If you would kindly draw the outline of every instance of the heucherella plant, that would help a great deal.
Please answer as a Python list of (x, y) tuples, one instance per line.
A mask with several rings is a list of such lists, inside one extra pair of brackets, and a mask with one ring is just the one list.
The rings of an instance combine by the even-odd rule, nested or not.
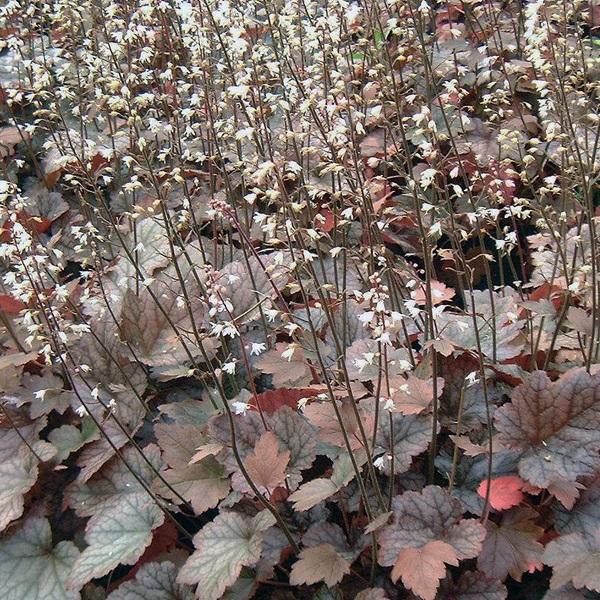
[(8, 600), (147, 600), (292, 599), (420, 600), (591, 599), (600, 595), (600, 311), (598, 231), (600, 159), (600, 6), (597, 1), (359, 0), (137, 0), (8, 0), (0, 10), (0, 587)]

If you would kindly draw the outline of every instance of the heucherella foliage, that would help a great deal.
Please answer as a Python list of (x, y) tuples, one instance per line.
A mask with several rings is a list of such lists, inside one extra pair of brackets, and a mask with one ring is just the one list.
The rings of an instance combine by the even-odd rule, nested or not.
[(547, 600), (582, 600), (600, 593), (600, 240), (598, 235), (600, 194), (600, 8), (597, 1), (377, 0), (139, 0), (8, 0), (0, 9), (0, 594), (10, 600), (280, 600), (502, 600), (530, 596)]

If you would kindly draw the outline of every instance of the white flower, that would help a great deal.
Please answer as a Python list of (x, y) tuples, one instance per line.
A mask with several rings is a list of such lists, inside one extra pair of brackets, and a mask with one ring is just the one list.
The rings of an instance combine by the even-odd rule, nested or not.
[(471, 371), (465, 378), (466, 381), (469, 386), (473, 385), (479, 381), (477, 377), (478, 374), (477, 371)]
[(231, 405), (233, 410), (236, 415), (245, 415), (249, 408), (249, 407), (248, 403), (239, 401), (234, 401)]
[(299, 411), (303, 412), (310, 398), (308, 397), (303, 397), (298, 400), (298, 407)]
[(231, 361), (231, 362), (224, 363), (222, 366), (223, 371), (224, 371), (229, 374), (232, 375), (234, 374), (236, 369), (236, 365), (235, 361)]
[(294, 354), (296, 348), (294, 346), (290, 345), (285, 351), (281, 353), (281, 357), (287, 360), (290, 362)]
[(395, 407), (395, 406), (394, 402), (392, 398), (387, 398), (384, 403), (384, 407), (383, 405), (384, 410), (386, 410), (390, 412), (392, 412)]
[(252, 343), (251, 346), (250, 354), (256, 356), (260, 355), (260, 354), (266, 350), (266, 344), (264, 343)]

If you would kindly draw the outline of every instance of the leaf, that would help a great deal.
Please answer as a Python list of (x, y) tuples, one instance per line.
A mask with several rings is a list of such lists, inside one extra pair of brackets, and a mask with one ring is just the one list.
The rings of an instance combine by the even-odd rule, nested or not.
[(166, 415), (175, 421), (178, 425), (193, 425), (199, 428), (203, 427), (216, 412), (216, 410), (208, 400), (203, 401), (188, 398), (178, 401), (173, 400), (167, 404), (162, 404), (158, 407), (161, 413)]
[(46, 462), (56, 454), (55, 448), (47, 442), (39, 439), (40, 432), (47, 424), (47, 417), (41, 417), (32, 423), (24, 424), (16, 423), (14, 416), (9, 424), (10, 429), (0, 428), (0, 531), (6, 528), (11, 521), (21, 516), (24, 509), (24, 495), (30, 491), (37, 481), (39, 470), (39, 459)]
[(161, 482), (157, 483), (156, 490), (160, 495), (171, 500), (176, 503), (181, 503), (181, 496), (190, 503), (196, 514), (201, 514), (207, 510), (216, 506), (220, 500), (226, 497), (230, 490), (230, 481), (222, 465), (213, 457), (208, 455), (190, 465), (198, 446), (202, 444), (206, 438), (197, 427), (190, 425), (180, 425), (173, 423), (160, 423), (155, 426), (155, 434), (163, 451), (164, 457), (169, 467), (162, 471), (162, 476), (168, 485)]
[[(137, 359), (146, 364), (155, 367), (176, 366), (183, 362), (193, 359), (203, 359), (202, 348), (210, 359), (214, 356), (216, 345), (214, 339), (202, 334), (199, 341), (194, 334), (194, 327), (203, 322), (205, 313), (205, 306), (200, 302), (201, 298), (199, 290), (186, 290), (196, 301), (188, 310), (182, 292), (165, 274), (150, 285), (148, 289), (143, 289), (137, 294), (131, 289), (126, 289), (122, 302), (120, 332), (123, 338), (132, 348)], [(160, 299), (160, 306), (155, 302), (154, 298)], [(194, 320), (190, 316), (190, 310)]]
[(12, 520), (16, 519), (23, 514), (24, 506), (24, 496), (36, 483), (38, 476), (38, 461), (28, 449), (19, 449), (14, 456), (0, 462), (0, 531), (4, 530)]
[[(302, 512), (310, 509), (339, 491), (349, 483), (356, 476), (349, 454), (343, 454), (334, 463), (332, 475), (330, 479), (322, 478), (317, 478), (309, 481), (302, 485), (297, 491), (290, 495), (288, 499), (294, 503), (294, 510)], [(354, 455), (358, 467), (362, 466), (366, 461), (366, 455), (363, 451)]]
[(596, 477), (587, 487), (583, 492), (571, 510), (567, 510), (557, 502), (554, 507), (555, 513), (555, 525), (558, 531), (563, 534), (575, 533), (592, 534), (596, 529), (600, 527), (600, 477)]
[(568, 584), (566, 586), (562, 586), (554, 590), (550, 590), (544, 595), (543, 600), (586, 600), (590, 598), (590, 596), (582, 591), (577, 591), (572, 585)]
[[(520, 477), (512, 475), (508, 475), (491, 479), (490, 484), (489, 499), (489, 503), (492, 508), (500, 511), (508, 509), (518, 505), (523, 501), (524, 497), (523, 490), (524, 482)], [(488, 480), (484, 479), (479, 486), (477, 492), (484, 500), (488, 492)]]
[[(142, 278), (151, 277), (156, 270), (167, 265), (171, 259), (168, 234), (163, 220), (159, 218), (146, 218), (135, 221), (130, 232), (115, 241), (118, 248), (122, 248), (121, 255), (113, 272), (112, 277), (119, 287), (128, 287), (130, 278), (140, 278), (137, 272), (139, 270)], [(134, 259), (135, 263), (131, 260), (130, 256)]]
[(151, 487), (156, 477), (156, 472), (160, 467), (160, 452), (154, 444), (142, 449), (143, 455), (131, 446), (122, 451), (122, 458), (116, 456), (98, 473), (87, 482), (76, 481), (65, 491), (65, 501), (81, 516), (92, 516), (87, 524), (85, 539), (88, 545), (79, 558), (69, 578), (71, 588), (80, 586), (93, 578), (100, 577), (120, 564), (134, 564), (152, 540), (152, 531), (161, 525), (165, 516), (145, 488)]
[[(491, 312), (488, 293), (476, 290), (472, 292), (476, 305), (476, 315), (475, 320), (478, 336), (476, 332), (472, 315), (461, 315), (447, 311), (436, 317), (437, 326), (441, 337), (454, 345), (467, 351), (477, 352), (478, 345), (486, 357), (501, 361), (518, 356), (522, 351), (524, 343), (524, 337), (520, 330), (521, 324), (510, 321), (508, 313), (512, 312), (517, 313), (516, 302), (512, 299), (508, 301), (496, 294), (495, 300), (497, 304), (495, 308), (496, 320), (495, 324), (490, 318)], [(470, 306), (470, 300), (467, 300), (467, 306)], [(506, 312), (501, 311), (506, 307)]]
[[(444, 490), (437, 486), (426, 486), (422, 492), (406, 492), (392, 499), (392, 508), (396, 521), (382, 530), (379, 535), (380, 552), (379, 561), (382, 566), (393, 566), (401, 556), (402, 574), (406, 563), (427, 559), (427, 553), (418, 555), (414, 553), (401, 555), (402, 551), (408, 549), (420, 550), (429, 543), (441, 542), (452, 548), (452, 561), (475, 557), (479, 553), (485, 533), (484, 527), (475, 519), (462, 519), (462, 508), (459, 501), (452, 497)], [(450, 551), (444, 547), (432, 546), (433, 554), (437, 561), (436, 580), (421, 590), (430, 598), (432, 588), (434, 593), (438, 586), (438, 575), (441, 569), (440, 563), (450, 559)]]
[(42, 518), (29, 518), (19, 528), (12, 530), (10, 534), (0, 541), (0, 581), (2, 581), (2, 597), (6, 600), (79, 600), (80, 596), (77, 591), (67, 591), (65, 585), (66, 578), (73, 564), (79, 555), (79, 551), (71, 541), (63, 541), (53, 546), (50, 526), (47, 520)]
[(462, 574), (454, 588), (452, 598), (455, 600), (505, 600), (508, 593), (506, 587), (497, 579), (488, 577), (484, 574), (478, 571), (467, 571)]
[[(394, 473), (398, 474), (406, 472), (410, 468), (413, 458), (428, 449), (431, 439), (433, 424), (433, 419), (431, 415), (412, 415), (408, 416), (398, 413), (392, 413), (391, 417), (392, 423), (392, 430), (390, 426), (390, 419), (385, 416), (381, 418), (377, 434), (375, 454), (383, 451), (386, 457), (393, 456)], [(389, 475), (391, 466), (391, 460), (384, 460), (382, 471)], [(390, 444), (393, 439), (393, 453)]]
[[(79, 481), (85, 482), (102, 468), (107, 462), (113, 458), (116, 452), (115, 449), (120, 450), (129, 442), (129, 437), (114, 420), (114, 418), (110, 418), (102, 424), (102, 433), (97, 440), (87, 445), (80, 454), (77, 460), (77, 464), (81, 467), (78, 477)], [(134, 426), (129, 427), (121, 421), (121, 424), (132, 437), (142, 424), (141, 419), (142, 415), (140, 411), (139, 415), (140, 419)]]
[(152, 498), (141, 494), (130, 494), (122, 499), (116, 506), (109, 510), (103, 510), (91, 517), (86, 527), (85, 539), (88, 545), (77, 559), (66, 583), (69, 589), (78, 589), (92, 579), (104, 576), (120, 564), (130, 565), (135, 564), (152, 540), (152, 531), (164, 522), (164, 514)]
[(371, 521), (364, 530), (365, 534), (369, 534), (380, 529), (384, 526), (389, 524), (390, 518), (394, 514), (393, 511), (388, 511), (381, 514)]
[[(290, 458), (287, 470), (287, 486), (293, 491), (301, 481), (301, 472), (311, 466), (315, 458), (317, 441), (313, 428), (305, 418), (287, 406), (283, 406), (271, 415), (264, 415), (267, 428), (279, 439), (281, 451), (289, 450)], [(226, 466), (233, 475), (232, 483), (235, 490), (245, 493), (252, 493), (239, 468), (231, 449), (231, 436), (228, 419), (223, 415), (210, 420), (209, 431), (214, 440), (222, 444), (227, 450)], [(264, 431), (264, 426), (258, 413), (250, 410), (246, 415), (235, 415), (234, 419), (236, 431), (238, 451), (244, 461), (254, 450), (255, 445)]]
[(314, 430), (306, 418), (286, 406), (284, 406), (271, 415), (267, 421), (269, 428), (285, 448), (290, 451), (290, 458), (288, 468), (288, 484), (294, 489), (298, 485), (301, 471), (310, 468), (316, 456), (316, 446), (317, 442)]
[(523, 573), (540, 567), (543, 547), (537, 540), (543, 535), (544, 529), (534, 524), (537, 513), (530, 509), (514, 509), (504, 514), (499, 525), (490, 521), (486, 523), (487, 533), (477, 563), (478, 568), (489, 576), (504, 580), (508, 574), (515, 580), (520, 581)]
[[(409, 373), (406, 379), (400, 377), (390, 378), (390, 388), (391, 395), (394, 405), (392, 410), (407, 415), (419, 414), (429, 407), (433, 399), (433, 380), (423, 380), (410, 373)], [(437, 393), (438, 397), (442, 393), (444, 385), (444, 381), (441, 377), (437, 377)]]
[[(230, 311), (224, 311), (221, 315), (227, 321), (232, 318), (241, 323), (247, 323), (260, 318), (259, 303), (265, 304), (265, 299), (273, 299), (276, 295), (274, 287), (281, 289), (285, 284), (288, 278), (285, 273), (288, 267), (275, 265), (275, 253), (261, 256), (262, 267), (256, 257), (249, 256), (246, 263), (246, 259), (233, 261), (223, 266), (219, 271), (220, 277), (216, 281), (222, 288), (221, 297), (229, 299), (231, 306)], [(270, 308), (270, 302), (266, 302), (266, 308)]]
[(405, 548), (401, 550), (391, 572), (391, 579), (395, 582), (401, 577), (404, 585), (425, 600), (434, 600), (440, 581), (446, 574), (446, 563), (457, 567), (458, 561), (454, 548), (445, 542), (439, 541), (432, 541), (419, 548)]
[(257, 442), (253, 452), (246, 458), (245, 465), (248, 473), (256, 486), (265, 488), (267, 491), (271, 491), (285, 481), (285, 470), (290, 458), (290, 451), (286, 450), (280, 453), (279, 450), (279, 442), (276, 436), (270, 431), (266, 431)]
[(149, 488), (156, 478), (156, 472), (160, 467), (161, 462), (159, 448), (155, 445), (148, 445), (143, 450), (143, 457), (134, 447), (126, 447), (121, 454), (122, 458), (114, 457), (103, 469), (87, 482), (76, 481), (65, 489), (65, 501), (68, 506), (74, 509), (77, 515), (84, 517), (98, 514), (103, 511), (114, 510), (129, 496), (134, 495), (149, 497), (142, 482)]
[[(24, 374), (21, 384), (25, 389), (25, 393), (30, 403), (30, 415), (33, 420), (41, 416), (47, 414), (54, 410), (59, 414), (63, 414), (70, 404), (70, 397), (68, 393), (63, 392), (63, 380), (46, 371), (42, 376), (28, 374)], [(36, 398), (36, 392), (43, 390), (43, 394), (41, 398)]]
[[(482, 480), (488, 477), (488, 454), (482, 454), (475, 457), (462, 456), (458, 463), (455, 475), (455, 484), (452, 494), (460, 500), (465, 510), (477, 515), (481, 515), (484, 507), (484, 499), (476, 492)], [(493, 454), (491, 478), (507, 475), (513, 475), (517, 469), (518, 461), (520, 454), (512, 450), (502, 450)], [(442, 452), (436, 458), (436, 465), (439, 471), (448, 478), (452, 470), (453, 458)]]
[(477, 360), (469, 354), (463, 354), (455, 358), (440, 362), (441, 375), (445, 382), (444, 388), (439, 403), (440, 416), (442, 420), (442, 424), (453, 432), (457, 432), (457, 418), (462, 397), (462, 415), (460, 429), (462, 433), (480, 429), (482, 425), (487, 424), (487, 417), (486, 398), (484, 394), (484, 384), (489, 406), (493, 415), (496, 402), (502, 399), (502, 387), (497, 384), (493, 374), (488, 374), (484, 382), (479, 376), (475, 383), (470, 384), (466, 378), (471, 372), (479, 373), (479, 365)]
[(496, 411), (496, 425), (502, 445), (523, 450), (523, 454), (519, 462), (519, 473), (523, 479), (538, 487), (547, 488), (553, 484), (574, 483), (578, 477), (593, 474), (597, 467), (600, 448), (600, 375), (591, 376), (582, 369), (572, 369), (553, 384), (544, 372), (538, 371), (531, 374), (524, 383), (513, 390), (512, 401)]
[(260, 560), (263, 537), (262, 533), (273, 524), (272, 517), (268, 519), (261, 513), (252, 519), (241, 514), (222, 511), (213, 521), (201, 529), (194, 537), (195, 552), (191, 555), (181, 569), (177, 578), (178, 582), (193, 585), (198, 584), (202, 600), (218, 600), (222, 595), (226, 587), (232, 585), (238, 578), (243, 567), (252, 567)]
[(307, 364), (301, 349), (296, 349), (289, 360), (283, 357), (282, 353), (288, 350), (288, 344), (281, 342), (276, 344), (274, 349), (266, 352), (259, 357), (255, 363), (256, 368), (267, 374), (272, 375), (272, 383), (275, 388), (288, 387), (300, 387), (305, 386), (311, 382), (312, 376), (310, 368)]
[(140, 568), (136, 575), (135, 581), (128, 581), (122, 584), (114, 591), (108, 595), (107, 600), (193, 600), (194, 594), (189, 586), (176, 583), (177, 568), (171, 561), (148, 563)]
[(325, 521), (321, 521), (312, 524), (302, 537), (302, 543), (304, 547), (309, 548), (325, 544), (329, 544), (344, 558), (350, 560), (353, 558), (353, 554), (342, 529), (339, 525)]
[(326, 543), (312, 547), (303, 549), (299, 556), (299, 560), (293, 565), (290, 577), (290, 582), (294, 585), (313, 584), (323, 580), (328, 587), (332, 587), (343, 579), (344, 576), (350, 572), (350, 562), (339, 555), (331, 544)]
[(0, 158), (3, 159), (14, 154), (15, 146), (20, 143), (29, 139), (30, 135), (26, 130), (19, 127), (11, 126), (8, 126), (0, 128)]
[(56, 458), (57, 462), (61, 462), (67, 458), (70, 454), (78, 450), (89, 442), (97, 439), (100, 435), (99, 431), (92, 419), (88, 417), (83, 419), (81, 429), (72, 425), (66, 424), (50, 431), (48, 435), (48, 439), (54, 446), (57, 450), (57, 454)]
[(384, 589), (380, 588), (368, 588), (361, 591), (355, 596), (354, 600), (388, 600), (388, 596), (386, 594)]
[(305, 398), (312, 398), (325, 389), (311, 388), (278, 388), (280, 389), (269, 390), (253, 396), (249, 403), (249, 407), (254, 410), (258, 410), (259, 405), (262, 411), (271, 414), (275, 412), (283, 406), (288, 406), (295, 411), (298, 407), (298, 400)]
[(584, 587), (600, 593), (600, 529), (596, 529), (591, 535), (585, 536), (579, 533), (563, 535), (548, 544), (543, 555), (543, 563), (553, 567), (553, 573), (550, 584), (551, 589), (556, 589), (570, 582), (578, 589)]
[[(319, 438), (323, 441), (346, 449), (346, 445), (343, 430), (344, 429), (348, 437), (351, 449), (357, 450), (363, 447), (359, 425), (354, 409), (350, 400), (346, 399), (341, 402), (336, 399), (336, 403), (342, 424), (338, 419), (332, 401), (314, 402), (305, 407), (304, 414), (313, 426), (319, 429)], [(369, 409), (362, 403), (358, 404), (358, 413), (365, 431), (370, 431), (373, 427), (374, 419)]]
[[(161, 473), (165, 480), (177, 493), (191, 504), (196, 514), (200, 515), (207, 510), (216, 506), (220, 500), (227, 496), (231, 487), (230, 482), (221, 464), (210, 456), (195, 464), (173, 469), (167, 469)], [(159, 494), (179, 504), (180, 500), (172, 490), (161, 484), (156, 488)]]
[[(443, 283), (432, 279), (430, 283), (432, 305), (434, 306), (452, 299), (455, 295), (454, 289), (448, 287)], [(419, 305), (425, 305), (427, 302), (426, 286), (422, 283), (418, 288), (411, 293), (412, 299)]]

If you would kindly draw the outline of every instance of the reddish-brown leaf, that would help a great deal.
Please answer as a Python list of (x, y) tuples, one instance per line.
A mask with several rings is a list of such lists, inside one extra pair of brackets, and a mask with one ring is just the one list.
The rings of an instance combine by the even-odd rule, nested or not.
[(267, 431), (260, 437), (255, 446), (254, 450), (246, 459), (246, 468), (249, 475), (256, 485), (271, 491), (285, 480), (285, 470), (290, 458), (290, 450), (279, 453), (279, 440), (272, 432)]
[(434, 600), (438, 589), (440, 580), (444, 578), (446, 573), (446, 563), (457, 567), (458, 561), (454, 547), (442, 541), (432, 541), (419, 548), (406, 548), (400, 551), (391, 573), (391, 577), (394, 582), (401, 578), (404, 585), (425, 600)]

